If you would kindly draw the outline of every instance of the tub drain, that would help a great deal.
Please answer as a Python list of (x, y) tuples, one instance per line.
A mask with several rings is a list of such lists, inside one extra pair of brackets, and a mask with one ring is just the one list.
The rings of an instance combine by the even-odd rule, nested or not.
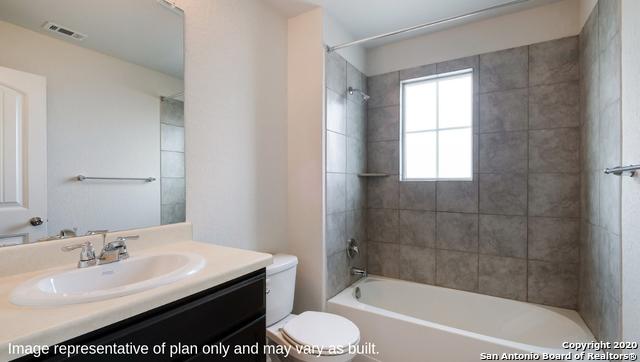
[(356, 299), (360, 299), (361, 295), (361, 291), (359, 287), (356, 287), (355, 290), (355, 297)]

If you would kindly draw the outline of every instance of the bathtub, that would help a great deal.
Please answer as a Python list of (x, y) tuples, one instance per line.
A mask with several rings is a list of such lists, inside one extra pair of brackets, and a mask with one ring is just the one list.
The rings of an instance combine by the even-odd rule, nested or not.
[(595, 339), (578, 314), (572, 310), (550, 307), (439, 287), (374, 276), (371, 276), (356, 283), (329, 300), (327, 306), (328, 311), (350, 318), (361, 330), (361, 343), (375, 343), (377, 354), (370, 354), (368, 359), (389, 362), (465, 362), (485, 360), (492, 360), (493, 354), (520, 353), (523, 357), (545, 353), (561, 354), (565, 357), (573, 351), (562, 348), (562, 342), (590, 342)]

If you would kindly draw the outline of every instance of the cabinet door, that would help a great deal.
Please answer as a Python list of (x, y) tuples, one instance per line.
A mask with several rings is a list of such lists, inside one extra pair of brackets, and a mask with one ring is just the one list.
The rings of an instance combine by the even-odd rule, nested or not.
[[(215, 344), (221, 344), (229, 347), (229, 351), (226, 357), (216, 354), (208, 354), (202, 353), (187, 360), (189, 362), (200, 362), (217, 361), (232, 362), (236, 361), (241, 362), (263, 362), (267, 359), (264, 354), (264, 346), (266, 339), (266, 317), (262, 317), (251, 323)], [(249, 349), (240, 350), (240, 354), (236, 348), (245, 348)]]

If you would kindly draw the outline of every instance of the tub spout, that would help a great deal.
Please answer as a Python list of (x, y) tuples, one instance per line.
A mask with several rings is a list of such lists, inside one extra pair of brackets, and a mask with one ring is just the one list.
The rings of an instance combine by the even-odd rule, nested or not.
[(352, 268), (351, 269), (351, 275), (359, 276), (363, 277), (367, 277), (368, 275), (368, 273), (366, 269), (363, 269), (354, 267)]

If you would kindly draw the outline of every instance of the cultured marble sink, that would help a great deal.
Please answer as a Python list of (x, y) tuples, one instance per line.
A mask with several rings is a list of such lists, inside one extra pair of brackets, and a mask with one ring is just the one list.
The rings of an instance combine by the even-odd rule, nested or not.
[(164, 253), (158, 254), (136, 256), (114, 263), (89, 267), (81, 269), (67, 269), (48, 273), (28, 280), (16, 287), (12, 292), (10, 298), (11, 302), (17, 305), (28, 306), (39, 306), (43, 307), (92, 302), (122, 296), (139, 292), (159, 286), (169, 284), (188, 277), (198, 272), (205, 266), (206, 262), (203, 257), (192, 253)]

